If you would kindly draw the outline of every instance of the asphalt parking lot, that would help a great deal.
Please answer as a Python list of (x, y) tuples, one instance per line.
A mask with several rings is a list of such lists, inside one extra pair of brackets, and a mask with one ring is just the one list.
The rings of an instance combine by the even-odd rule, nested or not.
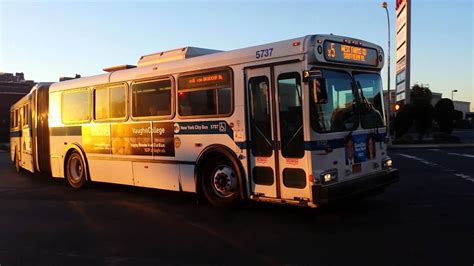
[(63, 181), (24, 172), (16, 173), (6, 153), (0, 153), (0, 255), (0, 265), (137, 265), (192, 264), (265, 264), (346, 265), (473, 265), (474, 258), (474, 149), (454, 149), (394, 150), (391, 155), (401, 172), (401, 181), (387, 188), (384, 194), (369, 198), (348, 200), (328, 209), (312, 209), (255, 203), (247, 203), (235, 210), (218, 209), (203, 203), (198, 204), (194, 195), (190, 194), (95, 183), (82, 190), (71, 190)]

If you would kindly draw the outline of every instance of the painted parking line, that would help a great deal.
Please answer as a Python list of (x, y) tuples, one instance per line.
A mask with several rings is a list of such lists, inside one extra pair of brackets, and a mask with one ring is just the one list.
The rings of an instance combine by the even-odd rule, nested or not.
[[(418, 157), (412, 155), (399, 153), (400, 156), (418, 161), (424, 164), (432, 166), (436, 166), (447, 172), (456, 172), (454, 169), (448, 168), (439, 164), (431, 162), (428, 161), (422, 158)], [(467, 175), (460, 173), (452, 173), (456, 176), (468, 181), (470, 181), (474, 183), (474, 178), (473, 178), (468, 175)], [(465, 155), (467, 154), (462, 154)]]
[(433, 163), (426, 160), (422, 158), (421, 158), (411, 155), (399, 153), (399, 155), (407, 158), (415, 160), (427, 165), (435, 166), (439, 165), (437, 163)]
[(474, 178), (471, 177), (467, 175), (461, 174), (454, 174), (454, 175), (464, 179), (470, 181), (474, 183)]
[(469, 158), (474, 158), (474, 155), (470, 154), (454, 153), (447, 153), (450, 155), (461, 156)]

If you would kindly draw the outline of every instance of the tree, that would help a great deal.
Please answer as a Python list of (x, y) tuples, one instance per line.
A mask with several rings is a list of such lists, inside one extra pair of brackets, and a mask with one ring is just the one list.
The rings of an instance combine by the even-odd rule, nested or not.
[(415, 129), (418, 134), (418, 140), (420, 140), (431, 130), (434, 110), (431, 104), (432, 94), (429, 88), (422, 85), (421, 86), (417, 84), (412, 87), (410, 94), (412, 106), (412, 112), (413, 118), (415, 125)]
[(453, 128), (453, 124), (454, 120), (462, 119), (462, 112), (458, 111), (454, 109), (454, 105), (451, 99), (444, 98), (439, 100), (436, 104), (434, 108), (434, 116), (440, 128), (440, 131), (447, 135), (451, 135)]
[(395, 133), (395, 139), (399, 139), (408, 132), (411, 127), (413, 123), (412, 106), (413, 105), (407, 104), (406, 105), (402, 105), (396, 114), (393, 124), (393, 129)]

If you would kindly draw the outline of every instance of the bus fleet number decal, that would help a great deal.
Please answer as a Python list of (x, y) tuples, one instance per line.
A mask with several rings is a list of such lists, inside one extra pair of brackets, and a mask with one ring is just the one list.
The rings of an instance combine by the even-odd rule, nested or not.
[(266, 57), (270, 57), (272, 56), (273, 48), (268, 48), (270, 49), (264, 49), (256, 51), (256, 59), (264, 58)]

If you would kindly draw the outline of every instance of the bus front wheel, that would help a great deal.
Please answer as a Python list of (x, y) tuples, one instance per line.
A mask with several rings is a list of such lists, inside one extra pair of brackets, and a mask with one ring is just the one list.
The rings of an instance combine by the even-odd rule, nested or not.
[(222, 158), (215, 158), (215, 157), (207, 160), (203, 168), (201, 180), (203, 193), (206, 198), (212, 205), (220, 207), (231, 207), (237, 204), (240, 199), (240, 182), (237, 171), (229, 160)]
[(85, 184), (86, 180), (86, 169), (85, 164), (81, 156), (77, 151), (73, 151), (68, 157), (66, 165), (66, 178), (69, 184), (72, 188), (80, 188)]

